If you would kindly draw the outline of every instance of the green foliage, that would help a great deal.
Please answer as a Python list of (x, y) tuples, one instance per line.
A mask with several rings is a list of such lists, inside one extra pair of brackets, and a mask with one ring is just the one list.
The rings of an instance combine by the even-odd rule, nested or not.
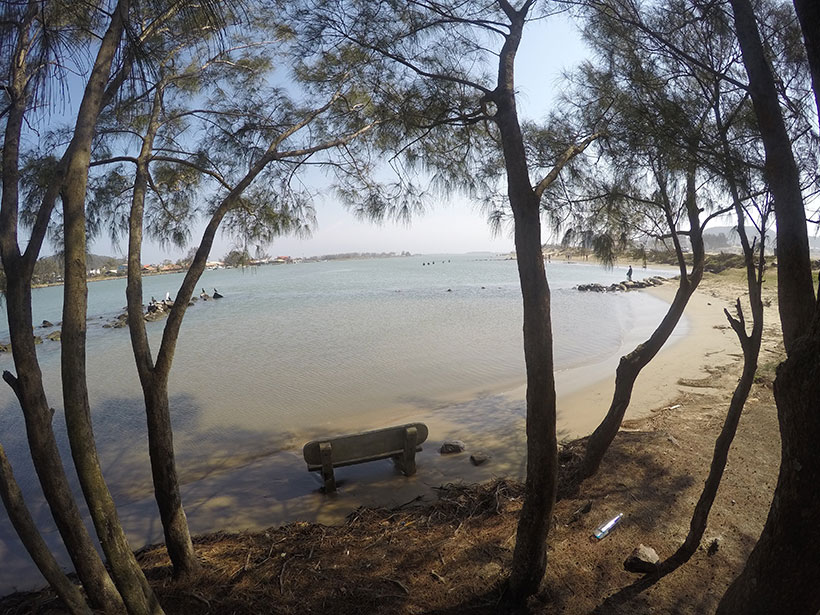
[[(758, 139), (755, 116), (744, 85), (745, 75), (729, 15), (713, 6), (687, 0), (667, 0), (639, 5), (625, 0), (591, 0), (583, 5), (585, 39), (595, 55), (575, 72), (553, 125), (561, 126), (570, 136), (601, 129), (606, 135), (589, 147), (592, 155), (576, 159), (547, 196), (551, 205), (544, 204), (558, 233), (573, 231), (576, 238), (585, 230), (600, 238), (601, 257), (614, 252), (611, 248), (631, 242), (642, 245), (670, 241), (672, 232), (687, 234), (686, 199), (692, 196), (685, 182), (694, 173), (697, 207), (702, 211), (701, 224), (707, 223), (710, 214), (731, 208), (736, 193), (754, 222), (764, 219), (769, 205), (762, 173), (764, 155)], [(560, 145), (560, 137), (539, 133), (537, 142), (545, 151)], [(805, 120), (795, 116), (795, 138), (807, 143), (805, 124)], [(802, 101), (807, 100), (807, 91), (795, 75), (792, 91)], [(813, 174), (810, 163), (805, 165), (807, 179)], [(781, 38), (772, 33), (772, 44)]]
[[(404, 3), (358, 0), (339, 3), (316, 0), (289, 6), (290, 20), (303, 54), (296, 73), (318, 91), (328, 91), (327, 81), (340, 74), (362, 85), (350, 102), (352, 107), (381, 121), (366, 162), (358, 167), (368, 175), (356, 173), (337, 174), (338, 194), (353, 206), (358, 215), (379, 221), (389, 218), (406, 221), (433, 199), (460, 193), (488, 205), (488, 215), (498, 221), (505, 197), (505, 170), (492, 108), (485, 96), (494, 88), (496, 51), (503, 43), (505, 17), (497, 6), (466, 3)], [(380, 164), (379, 181), (373, 181), (373, 168)], [(378, 152), (389, 152), (386, 161)]]
[(233, 249), (223, 257), (222, 261), (226, 267), (246, 267), (250, 265), (252, 259), (246, 247), (241, 249)]

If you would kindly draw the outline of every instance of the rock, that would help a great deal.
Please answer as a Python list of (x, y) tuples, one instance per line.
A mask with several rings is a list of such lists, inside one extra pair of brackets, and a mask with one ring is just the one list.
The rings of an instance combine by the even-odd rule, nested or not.
[(167, 317), (168, 313), (163, 310), (155, 310), (148, 313), (144, 315), (144, 320), (148, 322), (152, 322), (160, 320)]
[(50, 340), (51, 341), (61, 341), (61, 332), (60, 330), (56, 330), (46, 335), (46, 339)]
[(464, 442), (460, 440), (449, 440), (444, 442), (440, 448), (440, 454), (449, 454), (460, 453), (464, 451), (466, 447)]
[(639, 544), (626, 559), (624, 562), (624, 569), (630, 572), (641, 573), (654, 573), (657, 569), (657, 565), (659, 561), (659, 557), (653, 548)]
[(4, 344), (0, 343), (0, 352), (10, 352), (11, 350), (11, 344)]
[(41, 336), (34, 336), (34, 343), (37, 344), (42, 344), (43, 342), (43, 340)]
[(477, 452), (470, 456), (470, 460), (473, 465), (478, 466), (483, 464), (491, 458), (489, 454)]
[(49, 328), (55, 326), (51, 322), (47, 320), (43, 320), (42, 323), (42, 327), (45, 328)]

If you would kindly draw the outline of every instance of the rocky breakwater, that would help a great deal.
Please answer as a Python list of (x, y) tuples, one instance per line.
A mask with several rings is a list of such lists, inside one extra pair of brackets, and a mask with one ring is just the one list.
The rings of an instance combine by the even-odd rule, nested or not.
[[(47, 334), (43, 337), (42, 335), (34, 335), (34, 340), (35, 344), (42, 344), (44, 338), (51, 341), (61, 341), (61, 331), (58, 329)], [(6, 343), (0, 343), (0, 353), (8, 352), (12, 352), (11, 342)], [(54, 324), (47, 320), (43, 320), (41, 326), (36, 329), (49, 329), (54, 327)], [(57, 323), (58, 327), (61, 323)]]
[(585, 284), (581, 284), (575, 287), (578, 291), (595, 292), (624, 292), (634, 290), (647, 288), (661, 285), (669, 280), (660, 276), (654, 276), (643, 280), (627, 281), (623, 281), (619, 283), (614, 283), (608, 286), (596, 283)]
[[(143, 316), (146, 321), (151, 322), (166, 318), (173, 306), (173, 302), (168, 298), (159, 302), (153, 298), (146, 308)], [(127, 308), (123, 308), (123, 311), (114, 318), (102, 324), (102, 328), (123, 328), (128, 326), (127, 319)], [(61, 342), (61, 329), (56, 329), (44, 335), (34, 335), (35, 344), (42, 344), (44, 339), (55, 342)], [(188, 305), (192, 306), (200, 299), (207, 301), (212, 298), (204, 290), (199, 298), (193, 297)], [(49, 329), (60, 326), (59, 321), (56, 325), (45, 319), (39, 329)], [(11, 352), (11, 344), (0, 342), (0, 353)], [(96, 322), (103, 319), (103, 316), (87, 318), (89, 322)], [(222, 298), (215, 288), (213, 298)]]
[[(160, 320), (167, 317), (173, 305), (173, 301), (169, 299), (158, 301), (152, 298), (143, 316), (144, 320), (148, 322), (152, 322)], [(127, 319), (127, 311), (124, 311), (115, 318), (103, 324), (103, 328), (122, 328), (128, 326)], [(198, 299), (194, 296), (187, 305), (192, 306)]]

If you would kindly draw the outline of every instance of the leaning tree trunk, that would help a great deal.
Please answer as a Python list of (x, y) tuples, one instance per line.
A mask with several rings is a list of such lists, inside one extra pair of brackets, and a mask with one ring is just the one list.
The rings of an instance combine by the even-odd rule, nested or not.
[(0, 444), (0, 495), (11, 522), (24, 546), (42, 574), (72, 615), (91, 615), (91, 611), (78, 587), (71, 582), (62, 570), (43, 539), (29, 511), (4, 450)]
[(199, 568), (179, 490), (168, 398), (167, 375), (156, 373), (148, 341), (143, 313), (141, 258), (144, 218), (144, 204), (149, 174), (148, 165), (159, 123), (164, 85), (162, 81), (157, 85), (147, 131), (138, 157), (129, 223), (128, 277), (126, 290), (129, 328), (134, 356), (145, 402), (150, 459), (155, 497), (160, 515), (167, 550), (172, 563), (175, 578), (182, 579), (195, 574)]
[(726, 315), (732, 327), (738, 335), (744, 355), (744, 363), (741, 377), (733, 394), (724, 424), (715, 444), (710, 470), (690, 521), (690, 529), (683, 543), (674, 554), (659, 564), (657, 573), (662, 576), (670, 573), (688, 561), (696, 551), (699, 546), (706, 529), (709, 514), (724, 472), (730, 447), (734, 438), (745, 403), (754, 382), (762, 336), (762, 304), (757, 297), (759, 306), (753, 306), (753, 330), (750, 336), (745, 331), (744, 320), (739, 299), (736, 305), (738, 319), (733, 318), (726, 310)]
[[(34, 466), (53, 517), (73, 564), (93, 606), (108, 613), (124, 613), (124, 605), (98, 554), (81, 516), (68, 482), (52, 427), (53, 411), (49, 408), (43, 387), (31, 326), (31, 307), (30, 276), (27, 282), (20, 279), (19, 272), (6, 267), (7, 275), (6, 299), (12, 348), (18, 377), (4, 371), (4, 379), (11, 384), (20, 402), (26, 425), (26, 433)], [(4, 252), (4, 263), (9, 264)]]
[(698, 210), (695, 198), (695, 171), (691, 168), (687, 174), (687, 211), (690, 227), (690, 239), (693, 255), (692, 272), (688, 273), (668, 204), (666, 213), (681, 268), (679, 287), (666, 314), (649, 339), (621, 358), (616, 372), (615, 389), (611, 404), (605, 417), (588, 439), (580, 469), (580, 479), (589, 478), (596, 473), (606, 453), (618, 432), (630, 402), (635, 383), (642, 369), (657, 355), (676, 327), (691, 297), (702, 279), (705, 257)]
[[(741, 415), (752, 386), (758, 363), (763, 331), (764, 316), (761, 292), (765, 261), (765, 232), (760, 234), (759, 255), (756, 262), (754, 245), (750, 245), (745, 229), (744, 216), (737, 183), (732, 175), (731, 169), (727, 166), (725, 177), (732, 195), (738, 224), (737, 229), (743, 250), (752, 320), (752, 331), (747, 335), (740, 299), (736, 303), (737, 319), (732, 318), (728, 311), (724, 310), (728, 319), (740, 342), (744, 358), (743, 370), (732, 397), (725, 421), (715, 444), (710, 470), (690, 522), (690, 529), (685, 540), (675, 553), (659, 565), (658, 574), (662, 576), (670, 573), (688, 561), (697, 550), (707, 527), (708, 517), (715, 499), (725, 468), (730, 447), (735, 436)], [(729, 161), (731, 152), (726, 132), (723, 127), (719, 104), (717, 99), (714, 107), (716, 122), (720, 129), (722, 150)], [(764, 214), (759, 226), (765, 230), (768, 215)]]
[(128, 0), (120, 0), (113, 13), (109, 27), (103, 39), (81, 103), (73, 137), (68, 149), (68, 164), (62, 189), (65, 267), (62, 337), (61, 369), (67, 429), (75, 467), (100, 543), (107, 558), (114, 580), (131, 615), (160, 614), (162, 610), (134, 556), (118, 518), (116, 507), (101, 472), (91, 421), (86, 369), (86, 323), (87, 305), (85, 203), (91, 145), (113, 59), (120, 42), (129, 5)]

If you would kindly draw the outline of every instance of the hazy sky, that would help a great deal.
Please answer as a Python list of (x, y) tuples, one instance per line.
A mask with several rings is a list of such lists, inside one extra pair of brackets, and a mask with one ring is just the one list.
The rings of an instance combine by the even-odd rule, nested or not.
[[(265, 250), (270, 254), (296, 257), (349, 252), (399, 252), (407, 250), (413, 253), (459, 253), (473, 251), (509, 252), (513, 250), (513, 241), (508, 231), (495, 238), (478, 206), (461, 197), (456, 197), (450, 202), (431, 207), (427, 212), (415, 218), (409, 226), (389, 222), (379, 225), (358, 220), (328, 193), (315, 201), (318, 226), (309, 238), (280, 237)], [(585, 57), (586, 51), (575, 26), (569, 19), (559, 16), (528, 24), (516, 62), (519, 111), (524, 118), (541, 119), (549, 112), (554, 98), (560, 89), (560, 78), (562, 71), (575, 65)], [(143, 252), (143, 263), (159, 262), (166, 258), (176, 260), (188, 250), (166, 250), (146, 241)], [(221, 259), (232, 247), (230, 238), (219, 235), (210, 256), (212, 260)], [(100, 239), (89, 249), (96, 254), (122, 254), (125, 248), (124, 242), (118, 251), (106, 241)], [(192, 235), (193, 245), (198, 244), (202, 230), (196, 228)]]

